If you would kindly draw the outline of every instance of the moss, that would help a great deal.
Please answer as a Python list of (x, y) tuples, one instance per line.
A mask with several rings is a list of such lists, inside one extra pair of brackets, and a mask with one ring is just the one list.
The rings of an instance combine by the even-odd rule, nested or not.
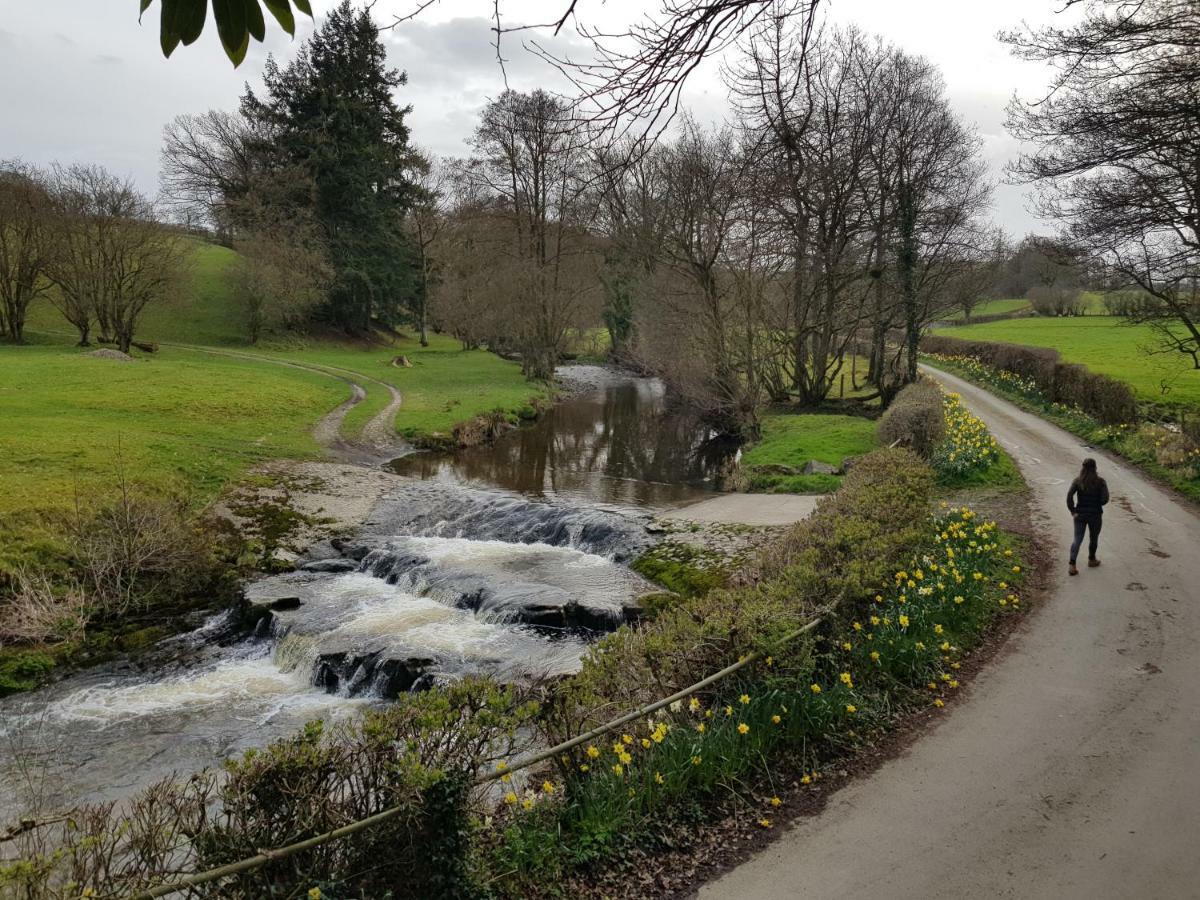
[(23, 650), (21, 651), (0, 651), (0, 696), (34, 689), (46, 681), (56, 665), (56, 659), (46, 652)]
[(120, 636), (117, 640), (118, 647), (125, 652), (141, 650), (153, 645), (167, 636), (170, 632), (164, 626), (152, 625), (131, 631)]
[(667, 541), (646, 552), (630, 565), (633, 570), (681, 597), (691, 597), (700, 596), (715, 588), (723, 586), (728, 582), (729, 573), (725, 559), (720, 554), (680, 542)]

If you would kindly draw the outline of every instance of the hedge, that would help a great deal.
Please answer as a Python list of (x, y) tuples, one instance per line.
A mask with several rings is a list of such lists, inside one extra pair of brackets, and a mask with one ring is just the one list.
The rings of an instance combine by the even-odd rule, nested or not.
[(994, 342), (977, 341), (933, 335), (929, 335), (921, 340), (921, 350), (926, 353), (971, 357), (992, 368), (1032, 379), (1051, 402), (1078, 407), (1102, 423), (1111, 425), (1136, 422), (1138, 418), (1137, 402), (1132, 389), (1124, 383), (1110, 377), (1091, 372), (1085, 366), (1063, 362), (1057, 350)]
[(909, 447), (923, 458), (929, 459), (945, 437), (946, 426), (941, 391), (937, 386), (927, 382), (917, 382), (906, 386), (900, 391), (879, 421), (877, 435), (878, 442), (885, 446), (900, 444)]

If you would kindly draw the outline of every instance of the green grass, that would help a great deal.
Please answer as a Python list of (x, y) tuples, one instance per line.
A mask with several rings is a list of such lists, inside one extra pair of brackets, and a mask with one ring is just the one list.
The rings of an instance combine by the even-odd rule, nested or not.
[(1093, 371), (1110, 376), (1129, 384), (1139, 399), (1151, 403), (1200, 408), (1200, 371), (1191, 368), (1191, 362), (1178, 355), (1149, 355), (1140, 348), (1154, 344), (1154, 336), (1149, 326), (1124, 324), (1124, 320), (1105, 316), (1086, 316), (1071, 318), (1029, 318), (937, 330), (939, 335), (975, 340), (994, 341), (1057, 349), (1066, 361), (1083, 364)]
[(310, 435), (312, 424), (346, 397), (346, 387), (320, 376), (263, 363), (241, 361), (169, 348), (131, 364), (93, 358), (84, 351), (60, 343), (0, 348), (0, 405), (5, 423), (0, 435), (0, 520), (13, 513), (60, 509), (71, 505), (77, 489), (83, 497), (110, 483), (119, 465), (129, 478), (156, 488), (187, 492), (203, 502), (215, 495), (224, 484), (258, 462), (278, 457), (303, 458), (317, 456), (319, 449)]
[[(498, 409), (514, 414), (547, 397), (547, 389), (524, 380), (519, 365), (482, 350), (462, 351), (458, 342), (448, 336), (431, 334), (428, 347), (423, 349), (415, 339), (399, 339), (391, 346), (361, 348), (315, 344), (309, 348), (268, 351), (271, 356), (347, 369), (395, 386), (403, 397), (396, 420), (397, 431), (408, 438), (428, 442), (447, 438), (455, 424)], [(350, 411), (343, 426), (346, 434), (355, 435), (370, 418), (387, 404), (389, 398), (385, 389), (367, 382), (368, 400)], [(412, 364), (412, 369), (390, 366), (392, 358), (404, 354)]]
[(749, 475), (751, 491), (780, 493), (823, 493), (837, 488), (841, 480), (839, 476), (816, 474), (809, 475), (756, 471), (765, 467), (782, 466), (798, 469), (811, 459), (837, 467), (847, 457), (865, 454), (874, 448), (876, 422), (862, 417), (831, 414), (776, 414), (763, 417), (761, 440), (743, 453), (741, 463)]

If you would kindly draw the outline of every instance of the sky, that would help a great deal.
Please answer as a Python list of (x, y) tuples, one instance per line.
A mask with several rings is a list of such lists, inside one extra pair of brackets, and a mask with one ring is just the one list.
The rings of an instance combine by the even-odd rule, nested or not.
[[(157, 191), (162, 127), (178, 114), (235, 108), (247, 84), (257, 89), (268, 52), (286, 61), (314, 25), (300, 16), (295, 41), (269, 22), (266, 44), (253, 43), (245, 60), (236, 71), (222, 53), (211, 21), (196, 45), (178, 48), (170, 60), (163, 59), (158, 44), (158, 3), (139, 24), (135, 0), (62, 0), (34, 3), (0, 0), (0, 159), (17, 157), (36, 164), (94, 162), (133, 180), (149, 195)], [(1001, 184), (1004, 163), (1019, 152), (1019, 144), (1003, 130), (1004, 107), (1015, 90), (1023, 97), (1042, 96), (1049, 74), (1043, 66), (1013, 59), (995, 37), (998, 30), (1059, 20), (1059, 0), (821, 0), (830, 22), (855, 24), (939, 65), (945, 77), (950, 101), (963, 118), (976, 126), (996, 189), (993, 219), (1013, 236), (1052, 229), (1027, 213), (1024, 188)], [(409, 120), (414, 142), (438, 155), (464, 156), (479, 109), (507, 84), (517, 89), (566, 87), (560, 75), (521, 45), (539, 31), (505, 36), (502, 47), (506, 63), (502, 72), (492, 42), (492, 0), (438, 0), (413, 20), (397, 24), (383, 35), (392, 65), (408, 72), (408, 84), (398, 91), (398, 100), (413, 107)], [(717, 60), (704, 66), (689, 83), (683, 99), (702, 121), (718, 121), (729, 114)], [(610, 29), (629, 25), (649, 5), (641, 0), (578, 0), (581, 20)], [(506, 23), (538, 24), (566, 0), (500, 0)], [(374, 11), (381, 24), (412, 11), (415, 0), (375, 0)], [(540, 39), (557, 52), (580, 54), (586, 45), (573, 33), (553, 37), (542, 31)], [(313, 0), (318, 19), (336, 0)]]

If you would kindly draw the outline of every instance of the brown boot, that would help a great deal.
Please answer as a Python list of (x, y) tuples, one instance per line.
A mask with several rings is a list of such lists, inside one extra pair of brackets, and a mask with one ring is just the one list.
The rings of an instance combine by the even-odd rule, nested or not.
[(1097, 567), (1101, 565), (1100, 561), (1096, 558), (1090, 558), (1088, 561), (1088, 567)]
[(1078, 569), (1075, 563), (1069, 563), (1069, 575), (1073, 576), (1078, 575)]

